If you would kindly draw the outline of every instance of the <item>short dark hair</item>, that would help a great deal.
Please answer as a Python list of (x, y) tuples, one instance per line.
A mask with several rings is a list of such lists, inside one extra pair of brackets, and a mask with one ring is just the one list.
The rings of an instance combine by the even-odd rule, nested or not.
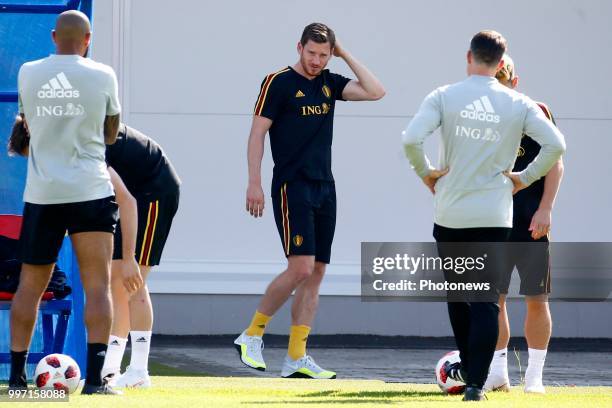
[(507, 48), (507, 40), (499, 33), (492, 30), (483, 30), (474, 35), (470, 44), (470, 48), (472, 55), (476, 62), (490, 66), (497, 65), (502, 58)]
[(16, 155), (23, 156), (25, 151), (29, 148), (29, 134), (25, 126), (25, 122), (22, 117), (23, 116), (18, 115), (15, 120), (9, 140), (7, 148), (8, 148), (9, 155), (14, 156)]
[(321, 44), (326, 43), (330, 43), (330, 48), (334, 48), (336, 39), (334, 31), (326, 25), (322, 23), (311, 23), (304, 28), (300, 41), (300, 42), (304, 47), (309, 40)]

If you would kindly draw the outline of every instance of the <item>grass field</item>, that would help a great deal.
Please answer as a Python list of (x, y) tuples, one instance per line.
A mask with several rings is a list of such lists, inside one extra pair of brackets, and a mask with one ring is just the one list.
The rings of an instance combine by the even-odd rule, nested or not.
[[(182, 407), (186, 408), (207, 407), (217, 408), (234, 407), (291, 407), (336, 406), (377, 407), (383, 406), (454, 407), (465, 406), (460, 396), (449, 396), (442, 394), (436, 385), (392, 383), (374, 380), (336, 380), (322, 381), (272, 378), (212, 377), (205, 374), (187, 372), (150, 360), (149, 368), (153, 376), (153, 388), (148, 390), (129, 389), (121, 396), (82, 396), (77, 393), (71, 396), (68, 406), (88, 408), (107, 407)], [(598, 407), (612, 407), (612, 387), (547, 387), (547, 395), (525, 395), (520, 387), (514, 387), (510, 393), (489, 393), (485, 406), (538, 408), (552, 406), (556, 408)], [(34, 406), (49, 407), (48, 402), (38, 403), (11, 403), (15, 406)]]
[[(461, 396), (444, 396), (435, 385), (387, 383), (371, 380), (339, 380), (323, 381), (258, 378), (204, 377), (169, 377), (155, 376), (153, 380), (154, 388), (147, 390), (126, 390), (124, 396), (83, 396), (76, 394), (70, 398), (69, 406), (90, 408), (101, 407), (211, 407), (215, 408), (256, 406), (261, 407), (274, 406), (278, 407), (321, 406), (329, 406), (333, 405), (366, 407), (389, 406), (445, 407), (466, 406), (461, 401)], [(556, 408), (565, 407), (612, 407), (612, 387), (549, 387), (546, 395), (525, 395), (518, 386), (509, 393), (490, 393), (488, 401), (483, 405), (510, 407), (533, 407), (552, 406)], [(28, 406), (49, 406), (48, 403), (29, 403)]]

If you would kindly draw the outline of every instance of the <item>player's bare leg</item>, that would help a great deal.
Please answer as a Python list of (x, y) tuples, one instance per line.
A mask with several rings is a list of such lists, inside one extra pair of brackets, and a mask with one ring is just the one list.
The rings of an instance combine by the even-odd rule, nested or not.
[(266, 366), (261, 353), (263, 346), (262, 338), (267, 324), (271, 318), (287, 300), (298, 286), (304, 282), (313, 274), (315, 267), (315, 261), (314, 256), (300, 255), (293, 255), (288, 257), (288, 265), (287, 269), (277, 276), (268, 286), (262, 298), (250, 325), (234, 342), (235, 346), (239, 353), (241, 361), (246, 365), (257, 370), (265, 370)]
[(11, 304), (11, 350), (16, 351), (24, 351), (29, 348), (41, 298), (49, 282), (53, 270), (54, 264), (44, 265), (37, 265), (23, 264), (20, 275), (20, 282)]
[(508, 372), (508, 352), (507, 348), (509, 343), (510, 335), (510, 329), (506, 303), (506, 295), (501, 294), (499, 300), (499, 306), (500, 308), (498, 320), (499, 324), (499, 331), (496, 349), (491, 363), (489, 375), (484, 386), (485, 390), (496, 391), (509, 391), (510, 384)]
[(120, 267), (122, 260), (113, 260), (112, 265), (111, 288), (114, 312), (112, 327), (111, 331), (112, 335), (123, 338), (127, 338), (130, 328), (130, 309), (129, 307), (130, 295), (124, 285), (123, 278)]
[(120, 373), (122, 359), (124, 354), (130, 329), (130, 309), (129, 304), (130, 298), (130, 294), (125, 287), (121, 268), (122, 260), (113, 260), (111, 271), (111, 287), (113, 310), (113, 318), (111, 334), (108, 340), (108, 349), (102, 373), (103, 378), (107, 378), (114, 386)]
[(315, 266), (314, 256), (293, 255), (288, 258), (288, 266), (286, 270), (275, 278), (268, 286), (264, 295), (261, 300), (257, 310), (262, 313), (268, 316), (273, 316), (287, 300), (298, 286), (310, 278), (313, 273)]
[(71, 235), (71, 239), (78, 261), (82, 283), (86, 295), (85, 316), (89, 343), (106, 343), (110, 332), (112, 321), (112, 305), (110, 295), (110, 275), (113, 237), (111, 233), (103, 232), (84, 232)]
[(153, 310), (149, 292), (146, 284), (146, 280), (151, 270), (150, 266), (139, 265), (142, 278), (145, 283), (129, 298), (129, 305), (128, 324), (131, 342), (131, 358), (129, 367), (124, 374), (120, 376), (116, 383), (118, 387), (130, 387), (147, 388), (151, 386), (151, 381), (148, 372), (148, 363), (151, 340), (153, 320)]
[(132, 295), (129, 301), (129, 322), (130, 330), (135, 331), (151, 331), (153, 324), (153, 310), (150, 296), (146, 282), (146, 280), (151, 270), (151, 266), (145, 266), (141, 265), (140, 268), (141, 275), (145, 283)]
[(498, 321), (499, 321), (499, 332), (498, 339), (496, 347), (496, 351), (507, 348), (509, 343), (510, 335), (510, 328), (509, 321), (506, 304), (506, 295), (500, 295), (499, 304), (500, 309)]
[(27, 354), (30, 344), (41, 298), (47, 286), (52, 274), (54, 264), (40, 265), (22, 264), (19, 285), (11, 304), (10, 320), (11, 334), (11, 372), (9, 382), (10, 388), (25, 388), (27, 385), (25, 371)]
[(308, 278), (304, 280), (296, 290), (291, 312), (292, 320), (292, 325), (290, 334), (288, 354), (283, 365), (281, 376), (286, 377), (299, 377), (323, 379), (331, 379), (336, 377), (336, 373), (331, 371), (326, 370), (317, 365), (311, 357), (306, 352), (306, 345), (311, 326), (318, 308), (320, 286), (324, 276), (326, 267), (326, 263), (316, 262), (313, 273)]
[(539, 295), (537, 296), (527, 296), (526, 299), (527, 312), (525, 322), (525, 335), (529, 350), (529, 355), (528, 366), (525, 375), (525, 392), (540, 393), (545, 393), (542, 380), (543, 369), (549, 342), (552, 330), (552, 324), (547, 295)]
[(527, 312), (525, 322), (525, 335), (529, 348), (543, 350), (547, 349), (552, 331), (552, 322), (549, 308), (548, 297), (545, 295), (527, 296), (526, 301)]
[(300, 325), (311, 326), (318, 308), (319, 298), (319, 291), (321, 283), (323, 279), (326, 267), (326, 263), (316, 262), (313, 273), (301, 283), (299, 287), (296, 289), (291, 311), (292, 321), (292, 325)]
[(112, 324), (112, 306), (110, 292), (110, 277), (113, 242), (113, 234), (106, 232), (84, 232), (71, 235), (71, 239), (78, 261), (81, 279), (86, 296), (85, 313), (85, 320), (88, 337), (88, 348), (86, 385), (83, 392), (89, 387), (93, 388), (102, 386), (102, 378), (101, 373), (107, 348), (107, 344)]

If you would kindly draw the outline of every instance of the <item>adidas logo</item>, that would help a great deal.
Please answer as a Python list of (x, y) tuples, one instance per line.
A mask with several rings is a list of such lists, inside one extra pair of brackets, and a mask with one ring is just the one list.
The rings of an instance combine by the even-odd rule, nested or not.
[(297, 98), (305, 97), (305, 94), (300, 90), (298, 90), (295, 95), (296, 99)]
[(105, 357), (106, 355), (106, 351), (101, 351), (97, 353), (97, 356), (101, 357)]
[(41, 89), (37, 93), (38, 98), (42, 99), (51, 98), (77, 98), (81, 95), (78, 90), (74, 89), (63, 72), (61, 72), (54, 77), (49, 80), (46, 84), (42, 85)]
[(118, 346), (120, 345), (118, 341), (116, 340), (114, 340), (109, 344), (114, 346)]
[(147, 339), (143, 337), (139, 337), (141, 338), (137, 338), (136, 341), (137, 342), (146, 343), (147, 341)]
[(459, 113), (462, 118), (495, 123), (500, 123), (500, 116), (495, 114), (495, 111), (493, 107), (489, 98), (485, 95), (465, 106), (467, 107)]

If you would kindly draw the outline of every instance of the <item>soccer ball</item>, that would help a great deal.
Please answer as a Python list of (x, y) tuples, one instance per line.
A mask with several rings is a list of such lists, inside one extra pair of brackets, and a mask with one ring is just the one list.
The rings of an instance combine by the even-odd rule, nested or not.
[(436, 366), (435, 372), (437, 383), (441, 389), (443, 391), (448, 394), (460, 394), (464, 392), (465, 386), (463, 382), (456, 381), (446, 376), (446, 373), (444, 369), (444, 365), (460, 362), (460, 355), (458, 350), (455, 350), (444, 355), (438, 362)]
[(80, 369), (76, 362), (69, 356), (62, 354), (50, 354), (39, 361), (36, 368), (34, 377), (36, 386), (40, 389), (63, 390), (69, 393), (74, 392), (78, 387), (80, 380)]

